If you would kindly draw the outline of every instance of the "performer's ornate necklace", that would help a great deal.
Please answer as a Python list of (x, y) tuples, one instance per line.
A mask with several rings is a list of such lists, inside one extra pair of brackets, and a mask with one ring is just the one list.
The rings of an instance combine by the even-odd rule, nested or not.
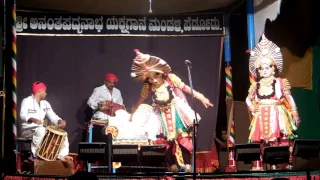
[(162, 93), (165, 91), (166, 87), (167, 84), (165, 83), (163, 83), (160, 85), (155, 86), (155, 85), (152, 87), (153, 91), (157, 92)]
[(154, 90), (156, 95), (156, 99), (160, 101), (165, 101), (169, 100), (169, 94), (168, 89), (166, 85), (168, 84), (164, 83), (161, 86), (155, 89)]
[(275, 77), (273, 76), (269, 76), (271, 77), (264, 78), (259, 81), (258, 86), (258, 95), (262, 97), (263, 98), (272, 97), (270, 96), (274, 95), (274, 89), (275, 81)]
[(154, 100), (155, 103), (159, 105), (166, 106), (171, 103), (171, 102), (173, 98), (173, 93), (170, 86), (165, 82), (163, 84), (157, 87), (157, 88), (153, 86), (152, 89), (152, 96)]

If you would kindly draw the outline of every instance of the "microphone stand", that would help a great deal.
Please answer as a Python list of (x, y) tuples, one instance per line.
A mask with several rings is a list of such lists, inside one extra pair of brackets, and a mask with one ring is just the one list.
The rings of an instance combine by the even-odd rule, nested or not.
[[(112, 147), (113, 148), (112, 144), (113, 142), (112, 135), (113, 134), (109, 133), (107, 135), (107, 140), (108, 144), (107, 142), (108, 152), (108, 173), (113, 173), (113, 151)], [(108, 125), (109, 117), (112, 117), (113, 115), (113, 99), (111, 96), (111, 102), (109, 106), (109, 114), (111, 115), (108, 115), (108, 120), (106, 122), (106, 128)]]
[[(112, 157), (113, 155), (112, 142), (113, 144), (112, 139), (112, 134), (110, 133), (106, 136), (108, 136), (108, 142), (109, 156), (109, 160), (108, 158), (109, 162), (108, 167), (109, 167), (108, 170), (109, 168), (109, 173), (113, 173), (112, 168), (113, 170), (113, 159)], [(113, 116), (113, 99), (111, 96), (111, 102), (109, 106), (109, 109), (110, 115), (109, 117), (111, 117)], [(108, 118), (108, 119), (109, 122), (109, 118)]]
[(195, 115), (195, 117), (193, 121), (193, 135), (192, 139), (193, 145), (192, 157), (193, 175), (193, 179), (196, 179), (196, 143), (196, 136), (198, 125), (199, 125), (197, 115), (195, 104), (193, 88), (192, 79), (191, 70), (192, 66), (191, 65), (187, 65), (188, 71), (189, 84), (191, 91), (192, 100), (193, 108)]

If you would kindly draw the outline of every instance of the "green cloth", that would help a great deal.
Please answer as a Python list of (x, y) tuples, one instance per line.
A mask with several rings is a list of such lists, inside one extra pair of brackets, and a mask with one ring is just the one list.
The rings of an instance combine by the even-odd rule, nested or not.
[[(177, 133), (180, 128), (183, 131), (181, 132), (186, 132), (186, 130), (182, 122), (182, 120), (176, 108), (172, 107), (172, 111), (173, 110), (175, 111), (176, 131)], [(168, 136), (168, 132), (167, 127), (163, 127), (164, 130), (164, 135), (167, 136)], [(162, 116), (161, 115), (162, 125), (163, 126), (167, 123), (165, 123), (165, 118), (164, 120)], [(162, 115), (165, 114), (162, 110), (161, 113)]]

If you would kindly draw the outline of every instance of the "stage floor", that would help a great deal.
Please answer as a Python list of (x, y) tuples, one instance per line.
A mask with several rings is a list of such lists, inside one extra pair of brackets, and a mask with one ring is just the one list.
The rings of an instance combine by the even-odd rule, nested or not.
[[(263, 180), (271, 180), (275, 178), (283, 178), (293, 180), (320, 180), (320, 171), (275, 171), (255, 172), (251, 172), (245, 171), (247, 172), (227, 173), (205, 173), (197, 174), (196, 179), (213, 179), (244, 180), (256, 180), (254, 179)], [(121, 174), (101, 175), (97, 174), (99, 179), (126, 179), (153, 180), (158, 179), (162, 180), (181, 179), (193, 179), (192, 174), (188, 174), (182, 173), (178, 174), (166, 173), (148, 173), (150, 174), (142, 173), (136, 173), (134, 174)], [(43, 180), (66, 179), (69, 177), (63, 176), (36, 175), (28, 174), (25, 175), (21, 174), (19, 175), (2, 176), (2, 179), (7, 180)]]

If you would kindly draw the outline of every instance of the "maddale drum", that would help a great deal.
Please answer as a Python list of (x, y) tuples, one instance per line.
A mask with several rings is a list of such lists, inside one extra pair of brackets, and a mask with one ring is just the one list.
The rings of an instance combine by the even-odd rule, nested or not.
[(46, 133), (40, 144), (39, 148), (37, 150), (36, 155), (40, 158), (44, 160), (51, 161), (55, 161), (57, 158), (61, 148), (64, 142), (67, 135), (67, 134), (64, 130), (59, 127), (55, 126), (47, 126), (46, 129)]

